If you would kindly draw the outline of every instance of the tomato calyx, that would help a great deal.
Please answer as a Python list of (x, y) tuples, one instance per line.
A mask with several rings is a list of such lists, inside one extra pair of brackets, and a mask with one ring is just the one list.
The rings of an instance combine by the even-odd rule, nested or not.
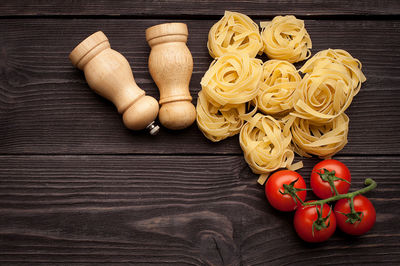
[[(334, 181), (343, 181), (349, 184), (350, 184), (350, 182), (342, 178), (336, 176), (336, 174), (335, 170), (331, 171), (325, 168), (321, 169), (318, 170), (320, 171), (314, 171), (320, 176), (321, 180), (322, 180), (329, 183), (331, 191), (334, 195), (338, 195), (340, 194), (337, 190), (336, 186), (334, 185)], [(322, 171), (323, 169), (323, 173)]]
[[(326, 217), (323, 217), (322, 214), (323, 204), (320, 204), (320, 208), (317, 207), (319, 206), (315, 206), (318, 217), (317, 218), (313, 223), (312, 226), (312, 233), (313, 237), (314, 235), (315, 230), (320, 231), (320, 230), (328, 228), (330, 225), (330, 217), (332, 210), (331, 206), (329, 212)], [(326, 221), (329, 220), (328, 224), (326, 224)]]
[(347, 218), (346, 223), (354, 224), (358, 222), (361, 222), (363, 217), (363, 212), (356, 212), (354, 206), (354, 197), (352, 197), (351, 196), (349, 205), (351, 210), (349, 213), (345, 213), (337, 211), (335, 211), (341, 214), (346, 216)]
[(301, 191), (305, 191), (309, 189), (303, 189), (294, 187), (294, 186), (299, 179), (298, 177), (297, 179), (293, 181), (289, 184), (283, 184), (284, 191), (282, 192), (280, 189), (279, 192), (283, 195), (290, 195), (295, 203), (296, 205), (298, 200), (301, 204), (304, 204), (304, 202), (297, 194), (297, 192)]

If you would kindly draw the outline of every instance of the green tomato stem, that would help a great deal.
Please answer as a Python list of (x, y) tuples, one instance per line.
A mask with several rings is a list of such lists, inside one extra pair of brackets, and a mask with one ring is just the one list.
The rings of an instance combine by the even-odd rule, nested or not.
[(303, 204), (303, 206), (318, 205), (318, 204), (322, 205), (326, 203), (336, 201), (342, 199), (348, 198), (352, 198), (358, 195), (363, 194), (376, 188), (377, 184), (373, 179), (369, 178), (367, 178), (364, 183), (367, 186), (361, 189), (350, 193), (344, 194), (338, 194), (329, 198), (321, 200), (311, 202), (307, 202)]
[(332, 187), (334, 191), (334, 195), (339, 195), (340, 194), (337, 190), (336, 186), (335, 186), (333, 181), (331, 180), (330, 179), (329, 183), (331, 187)]
[(302, 204), (304, 204), (304, 201), (296, 194), (298, 193), (294, 193), (294, 195), (298, 201)]
[(354, 197), (351, 197), (350, 200), (349, 206), (350, 204), (351, 213), (356, 213), (354, 206)]

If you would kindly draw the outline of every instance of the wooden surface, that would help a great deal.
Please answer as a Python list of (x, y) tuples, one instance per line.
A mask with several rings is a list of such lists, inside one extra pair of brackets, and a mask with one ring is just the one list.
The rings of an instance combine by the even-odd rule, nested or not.
[[(100, 263), (146, 265), (281, 265), (338, 264), (355, 265), (400, 264), (400, 163), (400, 22), (396, 16), (400, 14), (400, 1), (313, 1), (299, 1), (195, 1), (1, 1), (0, 6), (0, 265), (46, 265), (96, 264)], [(352, 189), (361, 188), (364, 178), (371, 177), (377, 180), (379, 187), (368, 195), (377, 209), (377, 222), (372, 231), (362, 237), (349, 237), (338, 231), (329, 242), (316, 245), (306, 244), (297, 238), (292, 225), (293, 215), (274, 211), (266, 202), (262, 187), (256, 184), (257, 176), (252, 173), (244, 161), (236, 136), (217, 144), (209, 142), (194, 125), (182, 131), (171, 131), (164, 128), (156, 138), (126, 129), (114, 106), (90, 90), (85, 82), (83, 74), (69, 63), (68, 54), (79, 41), (97, 30), (102, 30), (109, 37), (112, 47), (127, 57), (139, 86), (149, 95), (159, 98), (158, 91), (148, 71), (147, 62), (150, 50), (145, 39), (145, 28), (164, 22), (185, 22), (189, 29), (188, 46), (193, 55), (194, 69), (190, 88), (195, 104), (202, 76), (211, 62), (206, 46), (208, 30), (222, 15), (225, 9), (242, 12), (252, 16), (258, 22), (282, 14), (294, 14), (303, 17), (313, 42), (313, 54), (328, 47), (345, 49), (362, 61), (367, 80), (347, 112), (350, 118), (349, 144), (335, 157), (349, 165), (354, 180)], [(299, 171), (307, 180), (312, 167), (319, 159), (304, 159), (305, 167)]]
[(56, 15), (73, 16), (84, 16), (88, 15), (93, 16), (117, 16), (154, 17), (158, 16), (179, 18), (179, 16), (199, 16), (205, 18), (209, 16), (215, 16), (220, 17), (225, 10), (232, 10), (245, 13), (249, 15), (262, 17), (269, 16), (275, 16), (278, 14), (291, 14), (301, 16), (317, 16), (321, 15), (326, 16), (361, 16), (400, 15), (400, 3), (396, 0), (382, 0), (378, 1), (366, 0), (360, 0), (356, 2), (351, 1), (333, 0), (329, 1), (319, 0), (304, 0), (300, 1), (284, 0), (273, 0), (269, 1), (261, 0), (232, 0), (228, 2), (212, 0), (190, 1), (181, 0), (139, 1), (119, 0), (75, 1), (72, 6), (70, 1), (60, 0), (43, 0), (39, 1), (35, 0), (7, 0), (2, 2), (0, 9), (0, 15), (5, 16), (52, 16)]

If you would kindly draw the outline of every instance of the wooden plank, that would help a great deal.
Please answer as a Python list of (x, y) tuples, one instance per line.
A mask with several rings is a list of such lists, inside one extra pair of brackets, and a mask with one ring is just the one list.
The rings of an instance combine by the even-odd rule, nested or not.
[[(349, 237), (337, 231), (327, 243), (316, 245), (305, 244), (297, 237), (292, 226), (293, 215), (273, 210), (266, 201), (262, 187), (256, 184), (257, 175), (252, 174), (241, 156), (90, 156), (0, 156), (0, 264), (41, 262), (50, 264), (59, 263), (131, 263), (137, 265), (149, 263), (157, 264), (226, 265), (308, 265), (318, 260), (318, 264), (365, 264), (400, 263), (399, 231), (400, 227), (400, 200), (399, 157), (337, 157), (348, 165), (352, 174), (352, 190), (363, 187), (363, 179), (370, 176), (378, 182), (378, 188), (367, 194), (377, 209), (377, 223), (368, 234), (358, 237)], [(312, 167), (318, 160), (305, 160), (305, 168), (299, 170), (309, 184), (308, 177)], [(310, 192), (308, 198), (313, 198)]]
[(18, 0), (16, 1), (3, 1), (0, 7), (0, 16), (18, 16), (69, 15), (76, 16), (89, 15), (96, 16), (100, 15), (113, 16), (149, 16), (153, 17), (158, 16), (195, 16), (207, 17), (215, 15), (219, 16), (223, 14), (224, 10), (229, 10), (243, 12), (249, 15), (258, 16), (274, 16), (278, 14), (293, 14), (303, 16), (340, 15), (396, 15), (400, 14), (400, 5), (398, 1), (394, 0), (375, 1), (369, 0), (359, 0), (356, 5), (352, 1), (335, 0), (331, 1), (315, 0), (292, 1), (288, 0), (280, 1), (276, 0), (267, 2), (259, 0), (246, 1), (236, 0), (227, 2), (221, 1), (187, 1), (183, 0), (153, 1), (115, 1), (109, 0), (87, 1), (48, 1)]
[[(142, 132), (133, 132), (125, 129), (118, 114), (112, 104), (91, 92), (85, 82), (83, 74), (72, 66), (68, 59), (68, 54), (75, 45), (89, 34), (100, 29), (108, 35), (113, 48), (124, 54), (130, 62), (138, 84), (153, 96), (158, 97), (158, 91), (147, 70), (147, 61), (149, 49), (145, 40), (144, 32), (147, 27), (170, 20), (130, 20), (77, 19), (71, 20), (41, 19), (27, 20), (12, 19), (1, 20), (0, 35), (0, 154), (30, 153), (35, 154), (87, 154), (104, 153), (108, 154), (159, 153), (171, 154), (182, 153), (200, 153), (241, 154), (236, 136), (218, 144), (212, 143), (203, 137), (196, 125), (182, 131), (169, 131), (163, 128), (158, 137), (151, 137)], [(361, 60), (368, 80), (354, 100), (348, 112), (351, 119), (349, 142), (341, 154), (400, 154), (400, 141), (397, 135), (400, 130), (400, 102), (399, 54), (394, 52), (400, 50), (400, 21), (355, 21), (307, 20), (306, 25), (313, 41), (313, 53), (328, 48), (344, 48)], [(190, 34), (188, 45), (194, 57), (194, 72), (191, 83), (191, 89), (195, 103), (200, 87), (200, 81), (211, 61), (206, 46), (208, 30), (216, 20), (195, 21), (191, 20), (182, 20), (189, 25)]]

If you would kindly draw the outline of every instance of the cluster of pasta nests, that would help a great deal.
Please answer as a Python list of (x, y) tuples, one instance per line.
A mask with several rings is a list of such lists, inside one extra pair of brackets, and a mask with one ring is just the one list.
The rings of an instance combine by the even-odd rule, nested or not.
[[(294, 152), (302, 156), (316, 155), (322, 158), (329, 158), (342, 149), (347, 143), (349, 118), (344, 112), (349, 106), (354, 96), (359, 92), (361, 85), (366, 79), (361, 70), (361, 63), (347, 52), (339, 49), (331, 49), (320, 51), (311, 58), (298, 70), (291, 64), (310, 58), (312, 43), (303, 21), (291, 16), (278, 16), (269, 22), (261, 22), (261, 34), (257, 24), (244, 14), (226, 11), (224, 17), (210, 28), (207, 45), (210, 54), (214, 59), (201, 81), (202, 90), (199, 92), (197, 106), (197, 124), (205, 136), (212, 141), (216, 142), (240, 133), (239, 139), (246, 161), (254, 173), (261, 174), (259, 182), (263, 183), (270, 173), (280, 168), (297, 169), (303, 166), (301, 162), (293, 164)], [(270, 59), (264, 63), (254, 56), (265, 52)], [(304, 73), (302, 78), (298, 72)]]

